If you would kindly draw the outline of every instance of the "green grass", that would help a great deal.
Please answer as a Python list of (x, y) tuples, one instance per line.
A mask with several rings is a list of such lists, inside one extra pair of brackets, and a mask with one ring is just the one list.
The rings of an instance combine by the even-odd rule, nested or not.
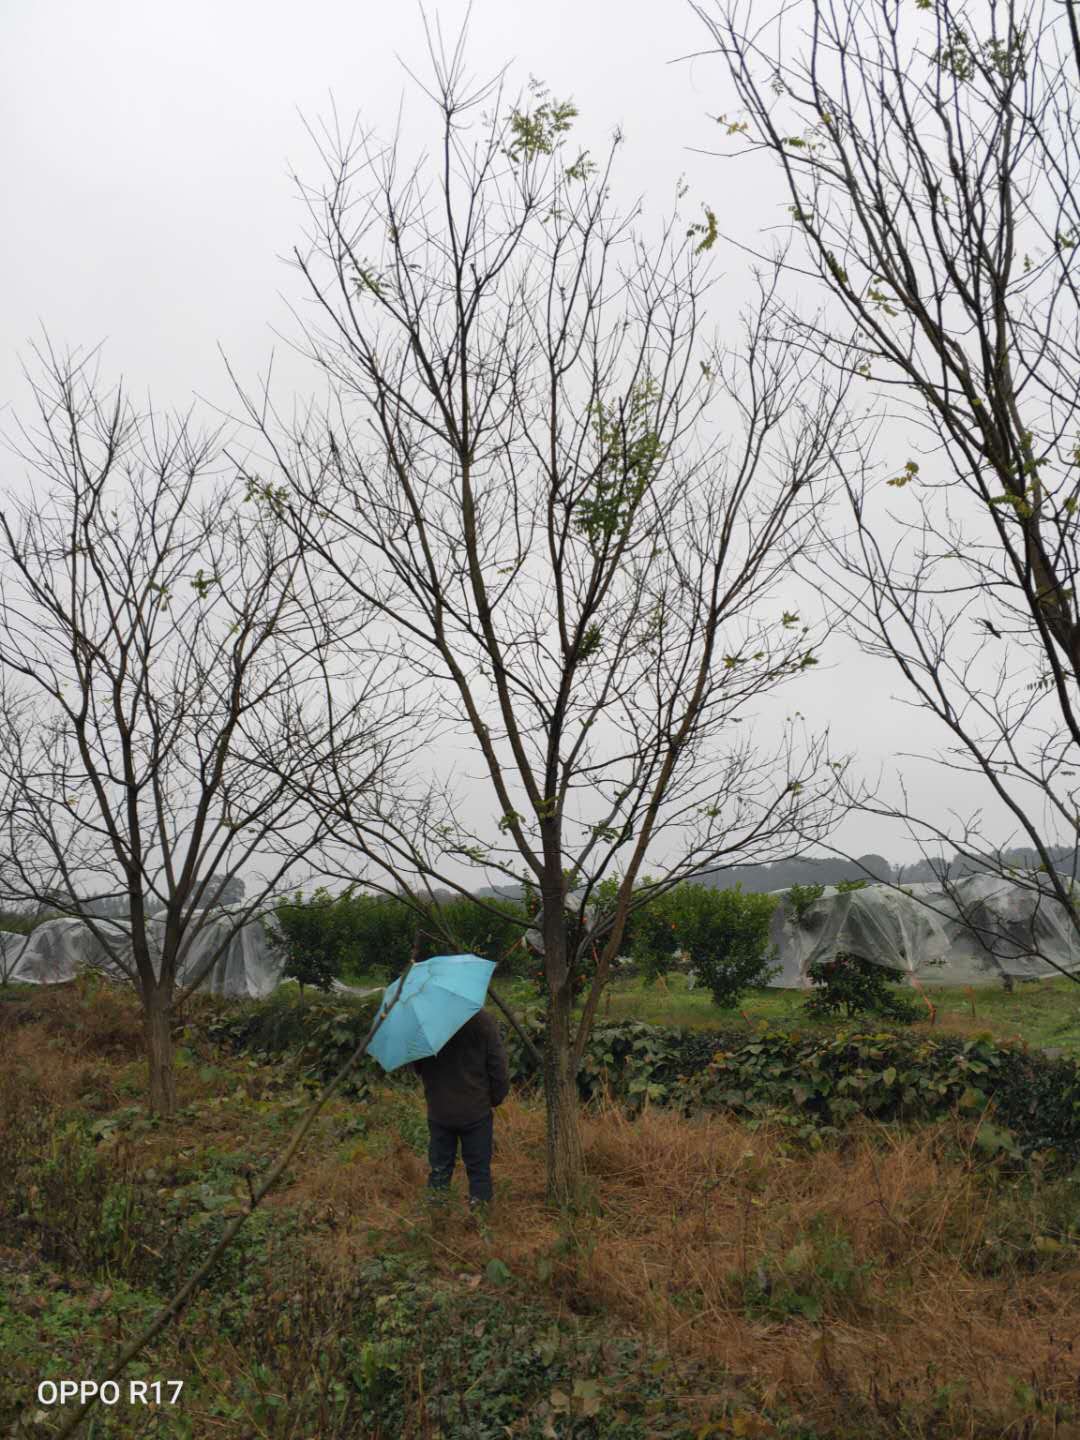
[[(968, 1033), (989, 1032), (997, 1039), (1020, 1038), (1035, 1047), (1056, 1049), (1080, 1057), (1080, 985), (1065, 978), (1020, 985), (1010, 994), (999, 988), (928, 987), (927, 993), (938, 1010), (934, 1029)], [(639, 980), (616, 982), (609, 998), (602, 999), (599, 1013), (614, 1018), (638, 1018), (652, 1023), (698, 1028), (751, 1022), (811, 1028), (803, 1012), (804, 991), (765, 988), (748, 991), (737, 1011), (720, 1011), (705, 990), (686, 991), (684, 978), (675, 975), (667, 980), (667, 991)]]
[(998, 986), (968, 990), (948, 987), (928, 992), (938, 1007), (939, 1023), (951, 1024), (955, 1028), (990, 1030), (997, 1038), (1019, 1037), (1035, 1047), (1058, 1049), (1069, 1055), (1080, 1055), (1080, 984), (1065, 978), (1018, 985), (1011, 995)]
[(0, 985), (0, 1001), (17, 1001), (29, 999), (40, 987), (21, 982), (12, 982)]
[[(998, 985), (966, 990), (962, 987), (928, 987), (927, 992), (937, 1008), (936, 1030), (972, 1034), (990, 1032), (996, 1039), (1020, 1039), (1037, 1048), (1057, 1050), (1066, 1055), (1080, 1057), (1080, 985), (1065, 978), (1017, 985), (1011, 995)], [(804, 991), (767, 988), (750, 990), (735, 1010), (719, 1010), (704, 987), (688, 991), (682, 975), (672, 975), (663, 983), (650, 983), (642, 979), (615, 979), (599, 1002), (598, 1021), (636, 1019), (652, 1024), (691, 1029), (730, 1028), (764, 1023), (805, 1028), (836, 1028), (829, 1022), (812, 1022), (803, 1014)], [(531, 982), (507, 977), (495, 981), (501, 997), (516, 1014), (536, 1007), (540, 1000)], [(0, 1001), (24, 1001), (33, 997), (39, 986), (0, 986)], [(350, 977), (350, 984), (370, 989), (386, 982), (375, 972)], [(341, 1008), (361, 1008), (368, 1002), (349, 996), (336, 997)], [(282, 1007), (290, 1008), (294, 992), (291, 986), (280, 991)]]
[[(988, 1032), (998, 1039), (1019, 1038), (1032, 1046), (1080, 1057), (1080, 984), (1063, 978), (1017, 985), (1011, 994), (998, 985), (967, 989), (963, 987), (927, 987), (927, 993), (938, 1010), (934, 1030), (975, 1034)], [(737, 1010), (719, 1010), (704, 987), (688, 991), (682, 975), (670, 975), (662, 985), (639, 979), (615, 979), (601, 998), (597, 1021), (636, 1019), (652, 1024), (693, 1029), (728, 1028), (761, 1024), (829, 1029), (843, 1022), (811, 1021), (803, 1013), (804, 991), (772, 988), (757, 988), (746, 993)], [(509, 978), (495, 980), (501, 998), (517, 1013), (538, 1005), (538, 996), (531, 982)], [(379, 979), (360, 975), (353, 983), (361, 985), (379, 984)]]
[[(1059, 1049), (1066, 1054), (1080, 1055), (1080, 985), (1065, 978), (1018, 985), (1010, 995), (1001, 988), (927, 987), (927, 994), (937, 1008), (936, 1028), (957, 1031), (988, 1032), (1001, 1039), (1018, 1037), (1035, 1047)], [(804, 991), (760, 988), (747, 992), (737, 1011), (720, 1011), (701, 988), (688, 992), (680, 975), (667, 980), (667, 990), (640, 980), (616, 982), (601, 1003), (600, 1014), (616, 1018), (637, 1018), (654, 1023), (698, 1028), (751, 1022), (810, 1028), (803, 1012)]]

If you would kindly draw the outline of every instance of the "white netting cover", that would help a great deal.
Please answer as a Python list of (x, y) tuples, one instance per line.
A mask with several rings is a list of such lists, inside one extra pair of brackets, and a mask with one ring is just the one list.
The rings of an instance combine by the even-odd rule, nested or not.
[[(178, 981), (183, 986), (212, 952), (225, 942), (225, 949), (199, 988), (220, 995), (262, 997), (270, 993), (280, 981), (283, 961), (271, 948), (263, 925), (257, 921), (241, 926), (230, 935), (234, 922), (221, 913), (205, 918), (178, 966)], [(7, 969), (7, 980), (46, 984), (70, 981), (83, 966), (94, 965), (108, 971), (112, 968), (106, 952), (84, 921), (70, 917), (43, 922), (28, 936), (0, 936), (0, 965)], [(126, 929), (115, 921), (99, 920), (94, 923), (115, 938), (116, 948), (125, 954), (130, 953)], [(156, 917), (147, 922), (150, 936), (159, 956), (165, 921)]]
[[(997, 877), (977, 874), (954, 883), (959, 905), (938, 885), (928, 883), (909, 885), (910, 895), (881, 884), (846, 892), (830, 886), (798, 921), (784, 891), (772, 921), (769, 940), (778, 947), (776, 962), (781, 968), (770, 983), (781, 988), (809, 986), (808, 967), (845, 951), (914, 976), (921, 984), (984, 985), (999, 982), (1004, 974), (1019, 978), (1040, 978), (1060, 973), (1036, 952), (1068, 970), (1080, 969), (1080, 944), (1059, 902)], [(71, 980), (83, 964), (109, 969), (105, 952), (83, 920), (59, 919), (40, 924), (29, 936), (0, 931), (0, 980), (48, 984)], [(271, 948), (265, 926), (257, 921), (237, 928), (200, 988), (216, 994), (260, 998), (272, 992), (282, 978), (283, 958)], [(181, 963), (179, 977), (181, 985), (227, 936), (234, 922), (221, 913), (207, 917)], [(126, 949), (126, 933), (116, 921), (100, 920), (95, 923)], [(961, 909), (995, 936), (992, 950), (961, 916)], [(160, 942), (165, 922), (151, 920), (151, 936)]]
[[(20, 937), (24, 942), (17, 953), (10, 979), (24, 983), (52, 984), (71, 980), (80, 968), (90, 965), (107, 968), (107, 952), (83, 921), (73, 918), (60, 918), (47, 921), (37, 926), (29, 936)], [(95, 922), (99, 929), (111, 936), (118, 948), (126, 944), (126, 933), (123, 927), (113, 921), (101, 919)]]
[[(201, 990), (220, 995), (261, 998), (271, 993), (280, 983), (284, 960), (271, 948), (266, 930), (261, 922), (256, 921), (236, 929), (228, 941), (224, 951), (200, 986)], [(182, 985), (197, 971), (208, 956), (227, 939), (232, 922), (224, 915), (207, 921), (203, 926), (179, 968), (178, 980)]]
[[(906, 887), (910, 894), (880, 884), (843, 892), (830, 885), (798, 922), (785, 891), (774, 892), (782, 899), (773, 917), (769, 939), (779, 947), (775, 962), (782, 967), (771, 983), (778, 987), (807, 987), (809, 965), (845, 951), (914, 976), (921, 984), (980, 986), (1000, 982), (1004, 975), (1020, 978), (1042, 978), (1060, 973), (1043, 956), (1068, 970), (1080, 969), (1080, 944), (1060, 902), (999, 877), (980, 873), (951, 883), (956, 900), (937, 884), (923, 883)], [(994, 936), (989, 943), (980, 938), (979, 926)]]
[(15, 966), (26, 941), (27, 937), (20, 933), (5, 931), (0, 931), (0, 984), (7, 983), (14, 979)]

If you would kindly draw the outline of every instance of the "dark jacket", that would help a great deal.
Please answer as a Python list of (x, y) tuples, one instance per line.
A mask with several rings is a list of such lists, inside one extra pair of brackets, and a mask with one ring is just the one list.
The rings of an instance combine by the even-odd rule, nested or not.
[(413, 1067), (423, 1080), (429, 1117), (438, 1123), (453, 1127), (464, 1127), (482, 1120), (505, 1099), (509, 1088), (509, 1075), (507, 1055), (498, 1025), (487, 1011), (481, 1010), (456, 1032), (437, 1055), (414, 1062)]

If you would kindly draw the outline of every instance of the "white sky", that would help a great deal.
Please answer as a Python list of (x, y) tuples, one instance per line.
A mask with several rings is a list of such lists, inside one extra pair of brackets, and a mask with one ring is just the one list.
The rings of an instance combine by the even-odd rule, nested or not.
[[(0, 320), (0, 429), (27, 405), (19, 364), (44, 328), (58, 347), (104, 344), (103, 369), (161, 408), (187, 407), (195, 395), (227, 408), (232, 394), (217, 347), (223, 347), (240, 376), (253, 383), (276, 344), (277, 392), (310, 393), (318, 380), (272, 333), (296, 334), (285, 301), (303, 302), (300, 278), (279, 258), (302, 239), (304, 215), (289, 178), (290, 167), (319, 179), (319, 165), (300, 117), (315, 121), (328, 113), (331, 94), (344, 116), (360, 110), (366, 122), (386, 133), (406, 95), (405, 135), (422, 135), (423, 101), (409, 85), (397, 57), (423, 72), (426, 58), (419, 8), (337, 0), (215, 0), (168, 6), (143, 0), (6, 0), (0, 12), (0, 126), (7, 138), (0, 270), (5, 280)], [(600, 143), (616, 124), (624, 130), (622, 198), (639, 190), (654, 213), (668, 209), (679, 175), (687, 176), (691, 199), (711, 203), (725, 228), (760, 244), (760, 226), (785, 219), (781, 192), (766, 158), (725, 163), (689, 152), (717, 141), (709, 115), (736, 107), (720, 60), (670, 63), (708, 41), (687, 4), (616, 0), (551, 0), (543, 6), (516, 0), (477, 0), (472, 9), (470, 69), (482, 77), (510, 61), (512, 90), (534, 74), (579, 105), (586, 143)], [(902, 692), (903, 678), (837, 639), (820, 667), (793, 686), (781, 711), (801, 710), (813, 729), (832, 725), (835, 749), (856, 751), (856, 767), (873, 776), (884, 761), (888, 776), (901, 749), (932, 750), (948, 737), (891, 697)], [(903, 761), (912, 804), (942, 822), (951, 806), (968, 813), (987, 798), (983, 786)], [(878, 850), (894, 861), (913, 859), (913, 847), (900, 828), (853, 818), (835, 838), (856, 852)], [(751, 293), (745, 258), (735, 250), (718, 258), (724, 309)], [(465, 10), (461, 0), (446, 0), (438, 9), (447, 35), (455, 35)], [(7, 456), (0, 460), (0, 489), (26, 483)], [(1003, 823), (989, 827), (1002, 842), (1012, 833)], [(904, 458), (918, 452), (901, 437)]]

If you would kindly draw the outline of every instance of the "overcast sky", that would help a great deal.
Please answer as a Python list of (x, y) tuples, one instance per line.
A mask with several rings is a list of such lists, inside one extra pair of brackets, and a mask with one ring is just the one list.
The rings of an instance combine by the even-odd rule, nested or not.
[[(301, 280), (281, 259), (301, 237), (304, 217), (289, 170), (318, 179), (318, 162), (300, 116), (316, 122), (331, 106), (389, 132), (405, 94), (404, 134), (422, 138), (425, 112), (399, 61), (423, 70), (426, 58), (419, 8), (337, 0), (235, 0), (164, 6), (147, 0), (6, 0), (0, 11), (0, 122), (8, 139), (0, 267), (5, 283), (0, 322), (0, 426), (27, 407), (19, 366), (43, 328), (60, 348), (104, 344), (103, 369), (161, 408), (186, 407), (195, 396), (228, 408), (231, 391), (217, 347), (222, 347), (239, 374), (252, 382), (276, 345), (278, 391), (310, 392), (318, 382), (273, 334), (296, 332), (285, 302), (303, 303)], [(535, 75), (578, 104), (590, 143), (620, 126), (626, 135), (620, 195), (639, 190), (654, 213), (668, 209), (680, 174), (690, 185), (690, 199), (712, 204), (725, 226), (752, 242), (783, 217), (784, 198), (764, 156), (734, 164), (691, 153), (717, 140), (710, 114), (735, 108), (722, 64), (713, 57), (672, 64), (708, 40), (687, 4), (625, 0), (479, 0), (472, 6), (470, 69), (483, 77), (510, 61), (512, 90)], [(831, 724), (837, 749), (857, 752), (857, 765), (869, 775), (902, 762), (913, 806), (942, 821), (950, 806), (968, 812), (987, 797), (977, 783), (894, 758), (901, 749), (930, 749), (945, 742), (940, 730), (895, 701), (902, 679), (838, 639), (825, 653), (823, 666), (793, 687), (785, 710), (800, 709), (814, 728)], [(855, 852), (877, 850), (894, 860), (912, 859), (912, 843), (882, 822), (852, 819), (836, 837)], [(744, 257), (733, 251), (719, 256), (719, 303), (726, 308), (751, 293)], [(446, 0), (437, 11), (447, 32), (455, 34), (465, 11), (459, 0)], [(2, 487), (25, 485), (25, 477), (4, 457)], [(1003, 824), (991, 827), (1000, 841), (1010, 833)]]

